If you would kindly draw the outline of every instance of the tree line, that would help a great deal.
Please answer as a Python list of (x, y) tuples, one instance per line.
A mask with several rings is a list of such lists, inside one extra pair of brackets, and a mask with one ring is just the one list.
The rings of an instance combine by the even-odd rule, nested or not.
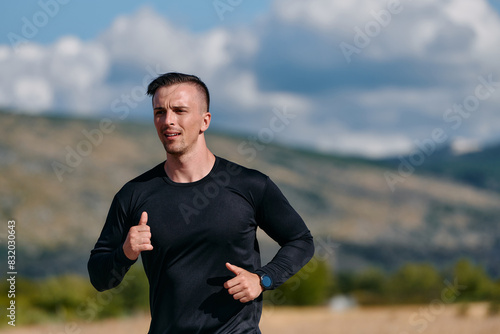
[[(428, 263), (407, 263), (394, 272), (387, 272), (377, 268), (370, 268), (357, 272), (336, 272), (327, 261), (314, 257), (307, 265), (278, 289), (264, 292), (264, 306), (310, 306), (327, 305), (330, 299), (337, 295), (346, 295), (354, 298), (359, 305), (425, 304), (435, 302), (447, 303), (486, 301), (490, 302), (490, 312), (497, 314), (500, 309), (500, 281), (489, 276), (482, 266), (465, 259), (458, 260), (451, 268), (441, 270)], [(78, 321), (89, 322), (110, 317), (125, 316), (149, 311), (149, 286), (145, 275), (140, 265), (135, 265), (131, 269), (120, 286), (114, 289), (98, 293), (90, 284), (88, 278), (76, 275), (67, 275), (38, 279), (17, 278), (17, 288), (16, 301), (19, 311), (17, 318), (17, 324), (27, 324), (58, 321)], [(0, 295), (0, 301), (3, 306), (8, 302), (6, 293)], [(8, 291), (8, 282), (4, 281), (0, 285), (3, 291)]]

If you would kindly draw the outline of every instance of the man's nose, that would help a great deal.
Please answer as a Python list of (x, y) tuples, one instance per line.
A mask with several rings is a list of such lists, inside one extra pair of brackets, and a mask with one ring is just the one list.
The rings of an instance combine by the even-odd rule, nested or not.
[(165, 123), (171, 125), (175, 124), (175, 113), (173, 111), (169, 110), (166, 111), (165, 119)]

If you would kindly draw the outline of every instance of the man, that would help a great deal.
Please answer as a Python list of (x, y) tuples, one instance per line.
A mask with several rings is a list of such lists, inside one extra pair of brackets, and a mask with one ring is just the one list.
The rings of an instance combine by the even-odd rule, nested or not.
[[(151, 323), (149, 333), (261, 333), (258, 326), (262, 309), (262, 292), (266, 289), (274, 289), (289, 278), (308, 262), (314, 252), (312, 237), (304, 222), (269, 178), (256, 170), (250, 170), (212, 154), (206, 144), (204, 134), (210, 125), (209, 94), (207, 87), (198, 77), (179, 73), (167, 73), (150, 82), (147, 93), (152, 96), (155, 128), (166, 151), (167, 160), (128, 183), (115, 195), (101, 234), (91, 254), (88, 265), (91, 282), (97, 290), (102, 291), (117, 286), (133, 263), (141, 256), (144, 268), (150, 284)], [(257, 226), (261, 228), (282, 246), (273, 260), (265, 266), (261, 266), (259, 249), (256, 237)]]

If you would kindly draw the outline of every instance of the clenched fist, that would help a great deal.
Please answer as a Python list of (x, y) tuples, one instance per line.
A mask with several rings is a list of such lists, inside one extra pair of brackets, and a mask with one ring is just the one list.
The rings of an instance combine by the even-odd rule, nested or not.
[(150, 226), (147, 225), (148, 217), (147, 212), (142, 212), (140, 220), (138, 225), (131, 227), (129, 231), (126, 239), (123, 245), (123, 249), (126, 256), (131, 260), (136, 260), (142, 251), (149, 251), (153, 249), (151, 242), (151, 237)]

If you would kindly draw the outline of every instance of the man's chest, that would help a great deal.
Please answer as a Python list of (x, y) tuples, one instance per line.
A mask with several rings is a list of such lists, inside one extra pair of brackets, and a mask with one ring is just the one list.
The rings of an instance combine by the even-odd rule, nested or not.
[(162, 250), (182, 250), (196, 243), (219, 245), (229, 243), (246, 247), (253, 243), (256, 229), (255, 210), (250, 198), (241, 192), (227, 187), (195, 187), (183, 188), (165, 191), (159, 191), (152, 194), (136, 209), (135, 216), (143, 211), (148, 211), (148, 224), (151, 229), (151, 240), (154, 248), (165, 248)]

